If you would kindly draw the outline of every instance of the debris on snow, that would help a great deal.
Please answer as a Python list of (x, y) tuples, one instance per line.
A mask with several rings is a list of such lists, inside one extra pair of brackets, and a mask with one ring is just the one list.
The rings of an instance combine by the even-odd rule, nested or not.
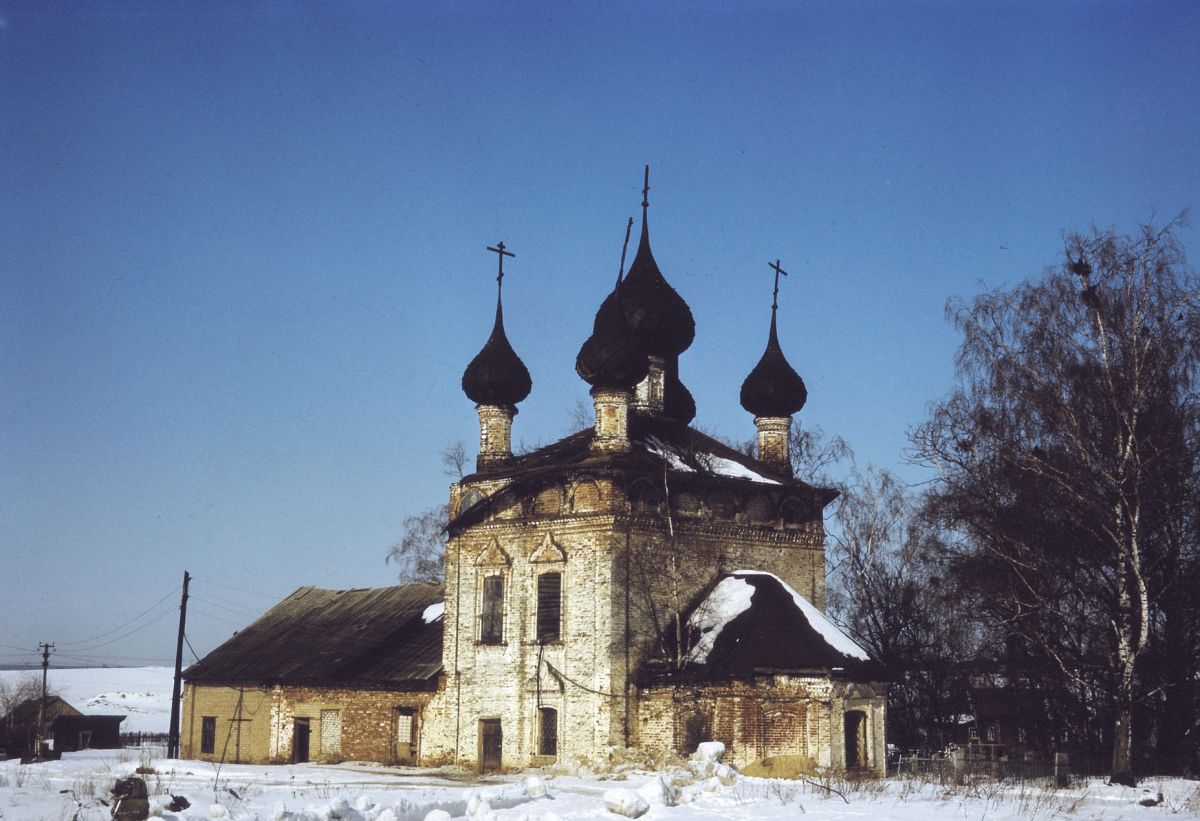
[(637, 789), (637, 793), (641, 796), (652, 806), (664, 806), (671, 807), (677, 805), (680, 795), (680, 791), (672, 782), (671, 777), (660, 774), (653, 777)]
[(696, 751), (693, 755), (693, 759), (700, 762), (709, 762), (714, 763), (719, 762), (725, 752), (725, 746), (723, 742), (717, 741), (706, 741), (699, 744)]
[(610, 812), (630, 818), (637, 818), (649, 811), (650, 805), (644, 797), (633, 791), (625, 788), (613, 788), (604, 792), (603, 797), (606, 807)]

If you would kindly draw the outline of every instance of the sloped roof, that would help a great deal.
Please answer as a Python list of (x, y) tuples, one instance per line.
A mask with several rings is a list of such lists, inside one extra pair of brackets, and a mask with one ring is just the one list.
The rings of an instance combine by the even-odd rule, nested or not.
[[(511, 477), (514, 482), (506, 489), (508, 493), (522, 493), (527, 481), (562, 472), (584, 470), (602, 471), (613, 470), (662, 477), (664, 468), (676, 478), (691, 481), (752, 483), (790, 488), (815, 495), (823, 507), (839, 495), (835, 490), (810, 486), (801, 480), (780, 474), (749, 456), (683, 423), (662, 417), (640, 414), (630, 414), (629, 431), (632, 449), (625, 453), (594, 453), (590, 448), (594, 433), (593, 427), (586, 428), (549, 445), (515, 457), (504, 465), (465, 477), (462, 482), (468, 484), (475, 480)], [(473, 508), (461, 511), (451, 522), (451, 529), (470, 524), (484, 514), (490, 502), (484, 500)]]
[[(36, 721), (41, 707), (41, 697), (33, 697), (25, 700), (14, 706), (10, 714), (3, 717), (3, 723), (24, 724)], [(45, 715), (48, 720), (59, 715), (81, 715), (80, 711), (71, 705), (59, 696), (50, 694), (46, 696)]]
[[(772, 573), (744, 570), (722, 576), (688, 613), (690, 648), (684, 669), (675, 675), (694, 681), (746, 680), (767, 672), (827, 672), (855, 680), (887, 680), (887, 670), (805, 598)], [(651, 661), (643, 672), (644, 677), (661, 677), (664, 673), (661, 665)]]
[(354, 683), (386, 686), (433, 687), (441, 667), (443, 626), (440, 609), (433, 607), (444, 599), (443, 586), (430, 583), (419, 583), (393, 587), (343, 590), (301, 587), (183, 673), (188, 681), (239, 681), (320, 684)]

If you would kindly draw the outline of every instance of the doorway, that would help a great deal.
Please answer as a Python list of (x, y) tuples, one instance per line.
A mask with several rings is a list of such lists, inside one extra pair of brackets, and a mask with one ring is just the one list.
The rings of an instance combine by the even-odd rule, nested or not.
[(418, 731), (416, 709), (407, 707), (397, 707), (395, 711), (395, 758), (398, 763), (405, 764), (415, 764), (417, 760), (417, 749)]
[(306, 718), (295, 718), (294, 722), (293, 737), (293, 752), (292, 759), (293, 763), (304, 763), (309, 761), (310, 739), (310, 720)]
[(502, 765), (502, 732), (500, 719), (480, 719), (480, 771), (484, 773), (491, 772), (500, 772)]
[(855, 710), (846, 712), (844, 717), (845, 727), (844, 733), (845, 745), (845, 764), (847, 769), (855, 769), (868, 767), (866, 735), (866, 716), (863, 711)]

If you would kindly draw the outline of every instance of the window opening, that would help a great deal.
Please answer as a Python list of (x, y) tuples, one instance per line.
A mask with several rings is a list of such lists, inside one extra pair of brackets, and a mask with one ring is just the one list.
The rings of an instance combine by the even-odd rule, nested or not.
[(561, 573), (557, 572), (539, 574), (537, 585), (537, 641), (542, 642), (558, 641), (560, 637), (561, 611)]
[(489, 644), (500, 644), (503, 639), (503, 608), (504, 592), (502, 575), (492, 575), (483, 578), (483, 588), (480, 641)]
[(335, 755), (340, 753), (340, 747), (342, 728), (341, 715), (339, 710), (320, 710), (320, 746), (322, 755)]
[(540, 715), (540, 727), (539, 754), (543, 756), (557, 756), (558, 748), (557, 711), (553, 708), (543, 707), (539, 709)]
[(211, 754), (215, 752), (216, 717), (210, 716), (202, 716), (201, 741), (201, 753)]

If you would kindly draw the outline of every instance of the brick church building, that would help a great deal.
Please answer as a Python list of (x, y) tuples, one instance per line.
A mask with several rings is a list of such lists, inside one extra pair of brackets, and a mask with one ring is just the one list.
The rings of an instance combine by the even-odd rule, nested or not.
[(419, 764), (461, 763), (487, 771), (550, 764), (563, 757), (595, 760), (615, 748), (636, 748), (649, 756), (688, 752), (705, 739), (723, 740), (736, 765), (784, 755), (811, 765), (883, 773), (886, 672), (825, 616), (824, 509), (837, 493), (793, 478), (789, 457), (792, 418), (806, 402), (807, 390), (780, 347), (773, 300), (766, 349), (741, 386), (741, 402), (757, 426), (756, 456), (748, 456), (692, 428), (696, 403), (680, 379), (679, 356), (690, 346), (696, 330), (690, 308), (664, 277), (651, 251), (646, 184), (638, 250), (595, 315), (594, 329), (577, 354), (576, 371), (591, 388), (596, 423), (551, 445), (517, 456), (510, 447), (516, 406), (531, 393), (531, 376), (505, 335), (501, 294), (505, 250), (500, 246), (497, 304), (493, 333), (463, 374), (462, 386), (479, 415), (480, 445), (475, 471), (452, 486), (444, 584), (344, 591), (302, 588), (188, 670), (181, 739), (185, 757), (250, 761), (362, 759)]

